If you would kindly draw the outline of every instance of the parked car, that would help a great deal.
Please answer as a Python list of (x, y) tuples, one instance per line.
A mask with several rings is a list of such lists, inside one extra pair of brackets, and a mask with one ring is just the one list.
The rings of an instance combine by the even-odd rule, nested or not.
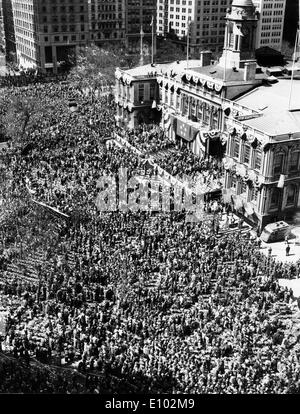
[(290, 233), (290, 225), (283, 221), (279, 221), (279, 222), (272, 223), (267, 225), (263, 230), (260, 237), (262, 241), (266, 242), (267, 243), (275, 242), (284, 241), (286, 236)]

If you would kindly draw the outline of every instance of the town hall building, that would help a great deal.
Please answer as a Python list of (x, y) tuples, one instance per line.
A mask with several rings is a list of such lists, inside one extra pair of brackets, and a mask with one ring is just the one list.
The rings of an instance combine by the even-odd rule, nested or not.
[(224, 167), (223, 199), (251, 223), (260, 227), (275, 220), (292, 219), (300, 205), (300, 117), (300, 80), (295, 79), (291, 89), (291, 80), (286, 78), (270, 78), (258, 67), (254, 57), (258, 16), (251, 0), (234, 0), (226, 16), (224, 47), (222, 56), (218, 62), (213, 62), (210, 50), (201, 52), (199, 60), (191, 60), (162, 64), (146, 65), (127, 70), (117, 69), (115, 98), (117, 105), (116, 123), (125, 128), (133, 128), (144, 122), (159, 122), (168, 137), (201, 156), (217, 155), (223, 157)]

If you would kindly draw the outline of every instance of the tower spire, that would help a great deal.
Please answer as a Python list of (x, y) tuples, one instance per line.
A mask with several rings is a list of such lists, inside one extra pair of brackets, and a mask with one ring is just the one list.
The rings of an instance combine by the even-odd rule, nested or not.
[(226, 28), (223, 53), (219, 65), (224, 68), (224, 75), (225, 73), (225, 68), (232, 68), (234, 67), (239, 68), (241, 65), (241, 61), (249, 60), (254, 58), (256, 26), (257, 18), (252, 0), (233, 0), (231, 9), (227, 9), (226, 22)]

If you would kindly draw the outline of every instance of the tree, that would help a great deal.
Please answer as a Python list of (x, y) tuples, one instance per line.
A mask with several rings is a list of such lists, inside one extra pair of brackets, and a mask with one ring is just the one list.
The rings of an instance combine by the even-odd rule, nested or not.
[(27, 143), (27, 139), (31, 133), (38, 129), (44, 119), (57, 110), (58, 105), (52, 100), (41, 102), (37, 97), (22, 95), (12, 95), (8, 92), (2, 96), (0, 100), (0, 116), (1, 134), (7, 139), (11, 140), (15, 146), (22, 146)]
[(283, 41), (282, 43), (282, 47), (281, 52), (286, 58), (292, 59), (293, 57), (294, 49), (294, 45), (293, 45), (287, 41)]
[(101, 48), (95, 45), (85, 47), (79, 52), (74, 63), (73, 69), (69, 72), (69, 79), (79, 83), (81, 87), (91, 87), (95, 88), (100, 87), (104, 84), (107, 85), (113, 85), (115, 80), (115, 71), (116, 67), (132, 67), (138, 65), (138, 57), (130, 55), (122, 45), (117, 46), (109, 45), (105, 45)]
[(157, 50), (156, 59), (158, 62), (161, 61), (169, 62), (173, 61), (182, 60), (186, 59), (186, 54), (182, 48), (177, 44), (173, 41), (169, 39), (165, 39), (158, 42), (158, 46)]

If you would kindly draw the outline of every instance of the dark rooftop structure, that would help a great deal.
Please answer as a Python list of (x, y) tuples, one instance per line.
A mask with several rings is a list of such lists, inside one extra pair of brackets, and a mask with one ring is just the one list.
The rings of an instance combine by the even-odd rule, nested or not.
[(260, 48), (255, 51), (255, 57), (257, 61), (258, 64), (262, 66), (272, 66), (277, 65), (281, 66), (284, 65), (284, 56), (278, 51), (268, 46), (265, 46)]

